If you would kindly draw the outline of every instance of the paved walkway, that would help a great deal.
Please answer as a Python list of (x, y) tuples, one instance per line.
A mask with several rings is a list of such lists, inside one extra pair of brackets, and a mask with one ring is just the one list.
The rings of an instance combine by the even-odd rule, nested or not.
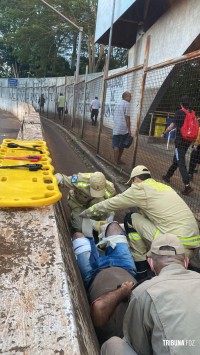
[(10, 113), (6, 111), (0, 110), (0, 144), (2, 143), (3, 139), (10, 138), (16, 138), (19, 131), (21, 125), (18, 119)]

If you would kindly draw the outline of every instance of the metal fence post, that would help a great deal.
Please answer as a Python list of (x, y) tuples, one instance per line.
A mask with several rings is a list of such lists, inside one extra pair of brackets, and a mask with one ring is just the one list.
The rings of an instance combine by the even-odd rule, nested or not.
[(104, 72), (103, 81), (101, 97), (101, 112), (99, 125), (98, 136), (97, 145), (97, 149), (96, 153), (98, 156), (99, 152), (100, 144), (100, 139), (102, 130), (104, 114), (104, 107), (106, 92), (106, 86), (107, 80), (106, 82), (107, 74), (106, 70), (107, 64), (108, 57), (107, 59), (106, 57), (106, 61), (104, 67)]
[(47, 90), (48, 95), (47, 106), (47, 117), (48, 119), (49, 107), (49, 101), (50, 99), (49, 94), (50, 88), (48, 84), (48, 92)]
[(25, 90), (24, 97), (25, 95), (24, 100), (26, 103), (26, 99), (27, 87), (27, 80), (25, 86)]
[(86, 66), (85, 79), (85, 84), (84, 91), (83, 100), (84, 104), (83, 109), (82, 121), (81, 134), (81, 139), (83, 138), (84, 124), (85, 117), (86, 101), (86, 97), (87, 83), (88, 69), (88, 65)]
[[(74, 79), (73, 90), (73, 100), (72, 115), (71, 124), (71, 128), (73, 128), (74, 121), (75, 115), (75, 103), (76, 105), (75, 98), (75, 85), (77, 84), (75, 79)], [(75, 78), (75, 76), (73, 77)]]
[(137, 116), (136, 125), (136, 129), (134, 138), (133, 151), (133, 156), (132, 167), (134, 167), (136, 162), (137, 149), (138, 143), (139, 131), (141, 115), (142, 109), (143, 97), (145, 85), (146, 77), (146, 70), (148, 63), (149, 52), (150, 46), (150, 35), (148, 35), (146, 43), (145, 57), (144, 59), (143, 74), (141, 84), (140, 92), (139, 109)]
[(56, 81), (55, 94), (55, 112), (54, 119), (56, 119), (57, 105), (58, 98), (57, 93), (57, 85), (58, 81), (56, 77)]

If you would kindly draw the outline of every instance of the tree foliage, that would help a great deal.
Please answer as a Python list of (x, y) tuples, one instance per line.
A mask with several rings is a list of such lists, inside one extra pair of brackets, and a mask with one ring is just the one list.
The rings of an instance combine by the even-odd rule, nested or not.
[(164, 82), (163, 86), (165, 87), (164, 94), (161, 99), (158, 106), (157, 110), (159, 111), (174, 112), (180, 108), (180, 100), (183, 95), (188, 95), (190, 99), (190, 106), (195, 110), (198, 115), (200, 114), (199, 109), (200, 84), (199, 76), (200, 72), (200, 63), (197, 61), (189, 62), (178, 64), (173, 68), (169, 76), (168, 75), (169, 81), (168, 79)]
[[(30, 75), (37, 77), (48, 77), (69, 75), (73, 75), (75, 70), (77, 50), (78, 36), (79, 31), (70, 24), (66, 22), (39, 0), (10, 0), (9, 3), (5, 0), (0, 0), (0, 15), (1, 19), (0, 24), (0, 76), (5, 76), (26, 77)], [(57, 10), (68, 18), (78, 26), (83, 28), (83, 34), (81, 52), (81, 59), (80, 72), (84, 73), (86, 64), (88, 64), (89, 72), (95, 72), (102, 69), (105, 60), (104, 45), (99, 45), (94, 43), (94, 39), (97, 5), (97, 0), (47, 0), (47, 2)], [(121, 62), (122, 55), (125, 51), (121, 50), (120, 56), (118, 53), (113, 61), (115, 66)], [(126, 62), (126, 54), (123, 60)]]

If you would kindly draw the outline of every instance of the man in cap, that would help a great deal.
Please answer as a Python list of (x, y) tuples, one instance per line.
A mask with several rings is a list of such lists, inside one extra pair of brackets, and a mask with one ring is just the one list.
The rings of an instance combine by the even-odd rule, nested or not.
[(168, 128), (163, 133), (163, 135), (169, 132), (176, 127), (175, 150), (172, 164), (169, 168), (166, 174), (162, 178), (165, 182), (170, 183), (170, 179), (178, 167), (185, 187), (181, 194), (186, 195), (192, 193), (193, 189), (190, 185), (190, 180), (188, 172), (186, 167), (185, 156), (189, 147), (191, 143), (183, 138), (181, 134), (181, 127), (183, 126), (187, 111), (191, 112), (189, 105), (189, 97), (186, 95), (181, 98), (181, 104), (180, 102), (181, 109), (175, 112), (174, 119), (173, 117), (172, 122)]
[(200, 306), (199, 302), (200, 284), (200, 275), (196, 272), (187, 270), (188, 262), (183, 245), (179, 239), (173, 235), (169, 234), (165, 234), (153, 241), (148, 257), (148, 261), (152, 270), (155, 272), (156, 276), (150, 280), (144, 282), (132, 291), (130, 302), (124, 318), (123, 330), (124, 332), (124, 339), (120, 339), (116, 337), (112, 338), (102, 346), (101, 355), (145, 354), (164, 355), (172, 354), (189, 355), (198, 355), (200, 351), (199, 329), (200, 323)]
[[(189, 249), (200, 248), (200, 240), (199, 229), (193, 213), (181, 197), (169, 186), (156, 181), (152, 179), (149, 169), (142, 165), (137, 165), (132, 171), (128, 183), (131, 183), (131, 187), (124, 192), (104, 201), (97, 204), (83, 212), (80, 216), (88, 218), (99, 215), (102, 213), (135, 207), (138, 207), (138, 212), (126, 214), (124, 223), (129, 239), (137, 269), (138, 277), (143, 278), (147, 276), (148, 265), (146, 259), (146, 254), (149, 249), (154, 238), (166, 233), (171, 233), (178, 236), (189, 253)], [(194, 263), (194, 257), (190, 264)], [(192, 254), (191, 249), (189, 254)], [(192, 266), (197, 266), (196, 264)]]
[(99, 172), (95, 172), (93, 173), (81, 173), (75, 174), (71, 176), (67, 176), (63, 174), (57, 173), (56, 176), (59, 186), (63, 187), (65, 186), (69, 188), (68, 199), (68, 204), (71, 210), (71, 221), (74, 231), (82, 232), (82, 224), (83, 220), (79, 217), (80, 212), (94, 204), (109, 198), (116, 194), (114, 184), (106, 179), (103, 173)]
[(117, 221), (113, 221), (107, 225), (104, 234), (103, 242), (105, 246), (105, 255), (100, 255), (92, 237), (87, 237), (82, 233), (76, 232), (73, 236), (73, 248), (87, 293), (90, 305), (90, 310), (92, 319), (100, 344), (104, 342), (112, 336), (123, 336), (122, 321), (128, 305), (128, 295), (129, 297), (133, 286), (136, 282), (135, 278), (136, 272), (135, 264), (129, 248), (125, 232)]

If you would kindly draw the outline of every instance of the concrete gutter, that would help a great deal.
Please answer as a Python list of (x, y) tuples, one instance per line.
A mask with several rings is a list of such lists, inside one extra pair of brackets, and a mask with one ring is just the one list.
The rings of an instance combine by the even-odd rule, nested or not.
[[(58, 202), (55, 206), (25, 209), (19, 208), (0, 209), (0, 247), (1, 251), (0, 262), (1, 266), (0, 271), (1, 275), (0, 284), (1, 303), (0, 310), (0, 353), (5, 354), (48, 355), (57, 353), (75, 355), (97, 355), (99, 351), (96, 339), (89, 315), (89, 309), (82, 282), (78, 273), (75, 259), (72, 250), (70, 238), (66, 223), (63, 218), (61, 206)], [(18, 139), (33, 140), (43, 140), (39, 115), (33, 108), (27, 113), (27, 104), (18, 103), (18, 112), (20, 112), (20, 119), (23, 123), (23, 128), (19, 134)], [(1, 109), (7, 108), (16, 115), (16, 106), (11, 102), (3, 105), (1, 101)]]
[(102, 159), (98, 156), (93, 153), (88, 149), (87, 149), (86, 145), (76, 138), (76, 136), (67, 129), (59, 124), (58, 124), (52, 120), (50, 120), (43, 116), (42, 121), (44, 119), (54, 125), (63, 132), (64, 132), (68, 139), (72, 142), (73, 146), (74, 146), (86, 156), (88, 161), (90, 162), (94, 169), (103, 172), (107, 179), (108, 179), (113, 182), (118, 193), (124, 192), (127, 188), (128, 187), (124, 184), (129, 178), (129, 174), (126, 172), (121, 168), (116, 167), (112, 168), (112, 164), (111, 163), (107, 163)]

